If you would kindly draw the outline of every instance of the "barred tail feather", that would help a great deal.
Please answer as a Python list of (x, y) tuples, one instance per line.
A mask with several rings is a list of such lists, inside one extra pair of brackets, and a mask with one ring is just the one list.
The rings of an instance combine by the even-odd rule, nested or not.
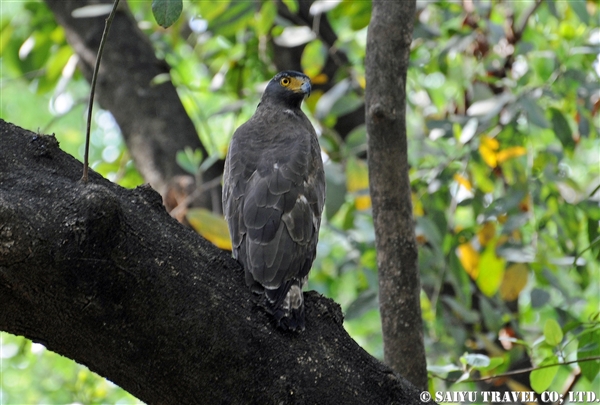
[(304, 302), (302, 288), (305, 280), (292, 279), (289, 282), (277, 289), (272, 289), (265, 288), (265, 293), (266, 309), (274, 318), (276, 326), (284, 330), (297, 331), (303, 331), (305, 328), (305, 323)]

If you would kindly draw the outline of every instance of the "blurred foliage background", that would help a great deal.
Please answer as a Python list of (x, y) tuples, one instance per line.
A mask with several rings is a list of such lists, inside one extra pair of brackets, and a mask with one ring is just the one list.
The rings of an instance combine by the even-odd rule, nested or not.
[[(455, 382), (528, 367), (600, 357), (600, 116), (600, 6), (598, 1), (419, 1), (407, 85), (410, 176), (419, 252), (426, 345), (432, 391), (490, 389), (486, 382)], [(130, 9), (160, 56), (170, 64), (172, 80), (209, 154), (223, 158), (233, 131), (253, 114), (265, 84), (275, 72), (278, 49), (300, 47), (301, 67), (312, 78), (316, 88), (304, 107), (318, 130), (326, 164), (328, 191), (325, 218), (309, 287), (339, 302), (344, 311), (346, 330), (370, 353), (382, 359), (376, 260), (368, 185), (364, 115), (364, 57), (371, 2), (346, 0), (315, 1), (309, 10), (313, 16), (327, 18), (338, 38), (331, 44), (311, 27), (298, 25), (283, 17), (273, 1), (241, 1), (205, 0), (185, 3), (182, 17), (167, 31), (155, 23), (149, 2), (129, 2)], [(43, 2), (26, 1), (0, 3), (0, 118), (31, 130), (55, 134), (63, 149), (81, 160), (89, 86), (77, 69), (74, 53), (65, 40), (65, 34)], [(0, 404), (67, 403), (137, 403), (134, 398), (89, 370), (24, 339), (0, 332)], [(91, 155), (94, 170), (127, 188), (144, 183), (125, 149), (118, 126), (108, 111), (97, 110), (94, 116)], [(600, 391), (599, 359), (543, 369), (490, 382), (497, 390)], [(179, 164), (193, 172), (201, 165), (198, 154), (182, 150)], [(339, 58), (340, 67), (331, 78), (325, 72), (330, 58)], [(223, 236), (219, 223), (207, 235), (217, 243)], [(280, 1), (292, 15), (299, 8), (295, 0)]]

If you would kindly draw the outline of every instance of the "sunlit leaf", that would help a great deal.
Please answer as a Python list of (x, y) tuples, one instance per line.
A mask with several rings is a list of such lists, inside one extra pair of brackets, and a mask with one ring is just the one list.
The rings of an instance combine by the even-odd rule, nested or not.
[(502, 163), (507, 160), (516, 157), (524, 155), (527, 151), (524, 147), (518, 146), (514, 147), (510, 147), (506, 149), (500, 150), (496, 155), (496, 159), (498, 164)]
[(310, 77), (314, 77), (318, 75), (321, 71), (324, 65), (327, 54), (327, 50), (325, 48), (323, 44), (320, 40), (314, 40), (307, 44), (303, 51), (301, 59), (301, 63), (304, 73)]
[(461, 185), (467, 189), (468, 191), (472, 191), (473, 188), (471, 182), (466, 178), (457, 173), (455, 173), (453, 177), (455, 181), (456, 181)]
[(490, 149), (495, 151), (499, 149), (500, 145), (497, 139), (496, 138), (492, 138), (488, 136), (484, 135), (483, 135), (478, 139), (480, 139), (480, 143)]
[(489, 297), (495, 294), (498, 290), (501, 284), (503, 278), (505, 266), (505, 259), (496, 255), (496, 243), (490, 242), (480, 256), (479, 265), (479, 274), (476, 280), (476, 283), (482, 293)]
[(516, 263), (511, 265), (506, 269), (500, 289), (500, 295), (503, 300), (508, 301), (513, 301), (517, 299), (520, 293), (527, 284), (529, 275), (528, 267), (522, 263)]
[(511, 94), (506, 92), (488, 99), (487, 99), (474, 102), (467, 110), (467, 115), (476, 117), (479, 116), (489, 117), (497, 114), (501, 111), (505, 104), (513, 100), (514, 96)]
[(298, 4), (296, 0), (282, 0), (283, 3), (288, 7), (291, 12), (295, 13), (298, 9)]
[(232, 250), (231, 240), (229, 234), (228, 225), (223, 217), (203, 208), (196, 208), (188, 210), (186, 217), (190, 224), (198, 233), (218, 247), (227, 250)]
[(562, 341), (563, 337), (563, 333), (561, 328), (557, 321), (551, 318), (546, 320), (544, 327), (544, 337), (547, 343), (551, 346), (556, 346)]
[(489, 366), (490, 364), (490, 359), (488, 356), (481, 354), (474, 353), (470, 353), (463, 356), (464, 360), (466, 364), (471, 366), (476, 369), (481, 368), (485, 368)]
[[(551, 385), (556, 374), (558, 370), (558, 366), (554, 367), (549, 367), (533, 370), (530, 375), (530, 382), (531, 386), (536, 392), (540, 393), (548, 389)], [(556, 356), (552, 355), (540, 363), (539, 366), (545, 366), (558, 363), (558, 360)]]
[(479, 253), (475, 250), (473, 246), (469, 241), (458, 246), (457, 251), (457, 255), (463, 268), (469, 275), (474, 280), (478, 278), (479, 274)]
[(73, 10), (71, 14), (73, 18), (89, 18), (107, 15), (109, 15), (113, 7), (113, 4), (95, 4), (81, 7)]
[(311, 15), (315, 15), (324, 13), (333, 9), (343, 0), (315, 0), (311, 5), (309, 11)]
[(255, 27), (258, 36), (264, 36), (268, 34), (272, 27), (274, 23), (277, 12), (275, 2), (267, 1), (262, 3), (260, 11), (258, 14)]
[(291, 26), (285, 28), (281, 34), (273, 39), (276, 44), (283, 47), (294, 47), (302, 45), (308, 43), (316, 38), (316, 34), (312, 31), (310, 27), (304, 26)]

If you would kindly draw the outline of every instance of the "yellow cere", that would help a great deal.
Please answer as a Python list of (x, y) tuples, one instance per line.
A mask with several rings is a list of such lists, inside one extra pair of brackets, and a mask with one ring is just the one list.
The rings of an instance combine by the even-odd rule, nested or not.
[[(287, 77), (281, 79), (280, 82), (283, 85), (294, 91), (298, 91), (301, 90), (301, 86), (303, 85), (304, 81), (295, 77)], [(286, 81), (284, 80), (287, 79), (289, 83), (289, 84), (285, 85)]]

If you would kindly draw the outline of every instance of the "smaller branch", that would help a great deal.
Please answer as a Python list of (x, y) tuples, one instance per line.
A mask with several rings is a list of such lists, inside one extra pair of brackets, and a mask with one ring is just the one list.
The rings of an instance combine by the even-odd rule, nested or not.
[(82, 182), (88, 182), (89, 156), (90, 134), (92, 114), (95, 92), (97, 76), (108, 32), (114, 18), (120, 0), (115, 0), (113, 7), (110, 14), (106, 20), (105, 26), (99, 47), (95, 65), (92, 78), (91, 87), (90, 98), (88, 112), (86, 134), (84, 160)]
[[(463, 383), (470, 382), (481, 382), (514, 375), (522, 374), (536, 370), (558, 366), (567, 365), (577, 363), (600, 360), (600, 356), (594, 356), (586, 358), (564, 362), (533, 367), (510, 371), (505, 373), (480, 378), (476, 378), (464, 380), (460, 381)], [(442, 380), (453, 382), (457, 382), (459, 379), (453, 379), (445, 378), (435, 374), (430, 374), (433, 376)]]

